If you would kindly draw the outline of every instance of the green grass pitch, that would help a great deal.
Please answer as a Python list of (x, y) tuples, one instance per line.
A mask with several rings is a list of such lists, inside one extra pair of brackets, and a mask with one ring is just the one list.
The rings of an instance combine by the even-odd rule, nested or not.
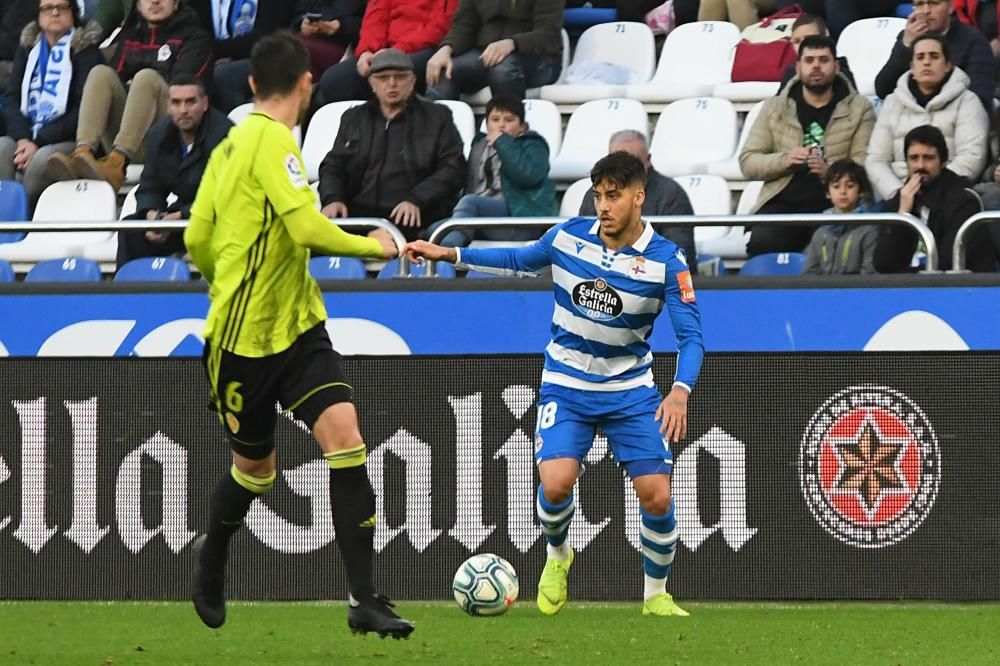
[(201, 625), (189, 603), (98, 602), (0, 602), (0, 664), (400, 664), (423, 663), (454, 664), (709, 664), (1000, 664), (1000, 604), (864, 603), (683, 603), (691, 618), (642, 618), (639, 603), (570, 603), (557, 617), (542, 617), (529, 601), (496, 618), (471, 618), (446, 602), (401, 602), (398, 609), (418, 625), (412, 637), (404, 642), (349, 634), (344, 603), (230, 603), (227, 624), (216, 632)]

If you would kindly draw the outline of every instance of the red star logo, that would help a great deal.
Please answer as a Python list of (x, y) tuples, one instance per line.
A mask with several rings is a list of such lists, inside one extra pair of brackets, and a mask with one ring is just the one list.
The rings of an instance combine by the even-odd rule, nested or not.
[(886, 437), (880, 432), (877, 424), (869, 414), (860, 424), (854, 437), (831, 442), (841, 463), (840, 473), (832, 485), (831, 491), (852, 493), (857, 496), (866, 514), (870, 517), (874, 516), (882, 499), (885, 495), (912, 492), (900, 467), (901, 455), (909, 440)]

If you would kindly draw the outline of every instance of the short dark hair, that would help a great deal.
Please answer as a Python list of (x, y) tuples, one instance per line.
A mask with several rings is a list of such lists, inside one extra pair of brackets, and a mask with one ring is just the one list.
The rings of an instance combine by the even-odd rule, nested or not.
[(498, 110), (510, 112), (517, 116), (523, 124), (525, 120), (525, 109), (523, 101), (514, 96), (509, 96), (500, 95), (492, 98), (487, 104), (485, 110), (487, 118), (493, 110)]
[(591, 171), (590, 175), (593, 187), (604, 181), (608, 181), (622, 188), (635, 185), (645, 187), (647, 174), (645, 165), (641, 159), (625, 151), (615, 151), (598, 160)]
[(250, 74), (254, 79), (256, 90), (256, 98), (261, 99), (288, 94), (293, 91), (300, 77), (309, 70), (310, 64), (309, 52), (300, 40), (287, 31), (281, 30), (261, 38), (253, 47), (250, 58)]
[(207, 95), (207, 90), (204, 81), (200, 78), (193, 74), (187, 73), (180, 73), (171, 77), (169, 84), (169, 86), (187, 86), (194, 85), (198, 87), (200, 96), (203, 97)]
[(835, 60), (837, 57), (836, 43), (831, 37), (823, 35), (811, 35), (803, 39), (799, 47), (799, 59), (801, 60), (806, 49), (821, 50), (829, 50)]
[(819, 28), (822, 35), (828, 35), (829, 31), (828, 27), (824, 19), (819, 15), (804, 13), (792, 23), (791, 31), (793, 32), (798, 28), (811, 25), (815, 25)]
[(915, 48), (917, 44), (923, 41), (931, 40), (936, 42), (940, 45), (942, 54), (944, 58), (947, 62), (952, 62), (950, 50), (949, 46), (942, 36), (935, 34), (925, 33), (914, 39), (911, 45), (911, 54), (915, 52)]
[(859, 187), (862, 197), (871, 191), (870, 183), (865, 168), (852, 159), (847, 158), (838, 160), (829, 166), (825, 181), (827, 188), (840, 179), (846, 177), (856, 183)]
[(942, 163), (946, 163), (949, 158), (949, 153), (945, 137), (940, 129), (932, 125), (922, 125), (912, 129), (904, 136), (904, 157), (907, 155), (912, 144), (919, 144), (929, 146), (936, 148)]

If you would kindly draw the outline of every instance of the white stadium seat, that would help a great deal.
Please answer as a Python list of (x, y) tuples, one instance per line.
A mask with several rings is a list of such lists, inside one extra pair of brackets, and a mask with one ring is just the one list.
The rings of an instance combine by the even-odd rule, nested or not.
[[(101, 180), (70, 180), (55, 183), (46, 188), (39, 199), (33, 217), (33, 221), (88, 222), (111, 222), (117, 218), (117, 206), (116, 193), (108, 182)], [(31, 232), (23, 240), (14, 243), (0, 244), (0, 258), (17, 262), (35, 262), (47, 259), (70, 257), (81, 257), (85, 246), (110, 240), (114, 233), (103, 232), (71, 232), (55, 233)]]
[[(541, 135), (546, 141), (549, 147), (550, 159), (559, 153), (562, 143), (562, 117), (555, 104), (546, 100), (534, 99), (524, 99), (525, 121), (530, 129)], [(479, 132), (486, 133), (486, 119), (485, 116), (480, 124)]]
[(730, 82), (732, 53), (740, 38), (739, 30), (732, 22), (708, 21), (680, 25), (668, 35), (664, 43), (656, 71), (648, 83), (627, 86), (625, 97), (649, 103), (665, 103), (691, 97), (699, 97), (711, 95), (716, 84)]
[[(254, 102), (247, 102), (236, 107), (229, 112), (228, 117), (233, 124), (237, 125), (253, 111), (254, 107)], [(296, 125), (292, 131), (297, 145), (302, 146), (301, 125)]]
[(472, 143), (475, 137), (476, 127), (474, 114), (471, 108), (467, 103), (457, 100), (438, 100), (437, 103), (448, 107), (452, 114), (453, 122), (456, 127), (463, 142), (463, 147), (465, 158), (469, 156)]
[(747, 81), (743, 82), (731, 82), (718, 84), (714, 86), (712, 95), (719, 98), (726, 99), (734, 103), (742, 104), (755, 103), (773, 96), (779, 92), (780, 82), (758, 81)]
[[(463, 95), (462, 100), (474, 107), (484, 107), (492, 97), (490, 88), (487, 86), (474, 93), (469, 95)], [(571, 48), (568, 32), (564, 29), (561, 30), (562, 52), (562, 58), (560, 74), (557, 81), (561, 81), (569, 65)], [(538, 88), (530, 88), (525, 91), (526, 99), (537, 99), (542, 88)]]
[[(718, 216), (731, 214), (731, 192), (725, 180), (720, 177), (705, 174), (683, 176), (675, 179), (687, 194), (695, 215)], [(695, 242), (699, 253), (705, 253), (701, 246), (705, 241), (725, 237), (729, 233), (730, 227), (713, 226), (709, 227), (694, 227)]]
[[(654, 37), (650, 28), (642, 22), (616, 22), (595, 25), (587, 29), (580, 37), (570, 67), (582, 63), (608, 63), (633, 71), (635, 83), (648, 82), (653, 74), (656, 58)], [(560, 104), (577, 104), (591, 100), (625, 96), (626, 85), (608, 84), (569, 84), (561, 81), (555, 84), (543, 86), (540, 92), (541, 98)]]
[[(696, 241), (696, 246), (700, 253), (713, 254), (723, 258), (733, 267), (733, 260), (747, 259), (746, 251), (747, 235), (745, 226), (732, 226), (725, 235)], [(750, 181), (742, 192), (737, 206), (736, 215), (742, 215), (750, 214), (763, 186), (763, 181)]]
[(560, 207), (559, 216), (568, 218), (578, 216), (584, 198), (589, 191), (592, 185), (590, 177), (578, 180), (571, 184), (564, 194)]
[(607, 154), (609, 138), (617, 131), (626, 129), (639, 131), (648, 137), (649, 124), (646, 109), (638, 100), (613, 98), (605, 100), (597, 100), (581, 104), (569, 118), (560, 153), (551, 161), (550, 178), (563, 181), (571, 181), (587, 176), (597, 160)]
[(745, 118), (738, 142), (734, 152), (729, 158), (709, 164), (707, 170), (709, 174), (720, 176), (730, 181), (746, 180), (739, 163), (739, 155), (747, 140), (752, 127), (761, 112), (764, 102), (758, 102), (751, 109)]
[(875, 77), (888, 60), (899, 32), (905, 27), (906, 19), (890, 17), (857, 20), (848, 25), (842, 32), (837, 43), (838, 56), (847, 58), (849, 66), (854, 77), (859, 94), (866, 96), (875, 95)]
[(320, 164), (331, 149), (338, 132), (342, 115), (345, 111), (354, 106), (365, 103), (360, 100), (352, 100), (329, 103), (323, 106), (314, 115), (309, 126), (302, 149), (307, 178), (311, 182), (317, 181), (319, 177), (318, 171)]
[(693, 98), (670, 103), (659, 115), (650, 145), (653, 167), (664, 174), (670, 176), (705, 173), (709, 164), (732, 156), (737, 140), (737, 115), (731, 101), (713, 98)]

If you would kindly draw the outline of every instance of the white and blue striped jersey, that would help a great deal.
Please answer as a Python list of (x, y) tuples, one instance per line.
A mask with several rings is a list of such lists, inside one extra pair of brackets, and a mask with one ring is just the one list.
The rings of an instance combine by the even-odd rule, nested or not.
[(704, 352), (700, 316), (686, 259), (674, 243), (655, 233), (648, 221), (636, 243), (615, 252), (607, 249), (598, 235), (599, 223), (593, 218), (573, 218), (550, 229), (539, 241), (521, 248), (458, 249), (458, 266), (503, 275), (535, 275), (551, 266), (555, 301), (550, 341), (545, 350), (544, 382), (585, 390), (614, 391), (653, 385), (652, 364), (653, 358), (648, 342), (656, 318), (665, 304), (678, 341), (679, 351), (674, 384), (692, 390), (699, 374)]

